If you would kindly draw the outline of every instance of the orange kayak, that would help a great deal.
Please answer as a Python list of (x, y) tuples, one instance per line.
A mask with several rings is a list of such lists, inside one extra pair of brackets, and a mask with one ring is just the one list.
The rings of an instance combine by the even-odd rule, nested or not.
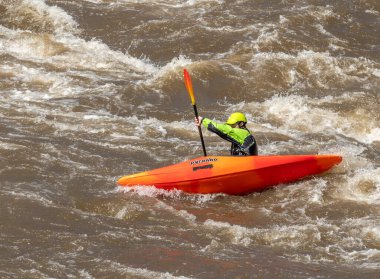
[(328, 170), (342, 161), (342, 157), (337, 155), (280, 155), (278, 156), (210, 156), (197, 158), (169, 166), (126, 176), (121, 177), (118, 181), (118, 185), (127, 187), (140, 186), (155, 186), (156, 188), (168, 190), (178, 189), (188, 193), (199, 193), (203, 194), (222, 193), (233, 195), (242, 195), (264, 190), (275, 185), (292, 182), (307, 176), (318, 174)]

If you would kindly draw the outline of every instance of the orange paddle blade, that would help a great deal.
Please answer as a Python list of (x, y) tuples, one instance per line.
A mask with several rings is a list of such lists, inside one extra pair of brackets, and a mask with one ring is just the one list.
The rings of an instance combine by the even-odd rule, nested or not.
[(190, 75), (186, 69), (184, 69), (184, 80), (186, 88), (190, 96), (192, 105), (195, 105), (195, 98), (192, 85), (191, 79)]

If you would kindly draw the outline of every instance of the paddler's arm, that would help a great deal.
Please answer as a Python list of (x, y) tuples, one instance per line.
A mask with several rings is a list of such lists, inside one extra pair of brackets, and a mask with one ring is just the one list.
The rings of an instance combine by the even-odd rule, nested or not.
[[(200, 116), (199, 121), (204, 126), (210, 131), (218, 135), (222, 138), (232, 143), (240, 145), (244, 143), (244, 140), (246, 136), (245, 134), (250, 132), (240, 129), (232, 128), (230, 125), (226, 124), (219, 123), (207, 118), (201, 118)], [(243, 136), (241, 133), (242, 131), (244, 134)]]
[(224, 124), (218, 123), (210, 119), (206, 118), (201, 118), (200, 116), (200, 120), (201, 124), (209, 130), (213, 132), (215, 132), (217, 131), (224, 134), (230, 134), (233, 128), (229, 125), (228, 124)]

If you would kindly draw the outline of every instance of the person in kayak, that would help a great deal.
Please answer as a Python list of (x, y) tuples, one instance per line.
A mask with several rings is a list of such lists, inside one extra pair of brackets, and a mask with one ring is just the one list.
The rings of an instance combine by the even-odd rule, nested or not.
[(235, 112), (231, 114), (226, 123), (218, 123), (209, 119), (198, 116), (195, 120), (196, 125), (199, 126), (203, 125), (210, 131), (218, 135), (222, 138), (232, 143), (231, 146), (231, 155), (236, 156), (253, 156), (258, 155), (258, 150), (256, 141), (254, 137), (246, 127), (247, 122), (247, 118), (243, 113), (239, 112)]

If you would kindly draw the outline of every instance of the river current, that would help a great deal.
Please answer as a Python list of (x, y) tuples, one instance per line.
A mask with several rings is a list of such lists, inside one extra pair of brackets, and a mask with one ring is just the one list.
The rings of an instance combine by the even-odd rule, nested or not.
[[(0, 0), (0, 278), (380, 278), (380, 2), (376, 0), (329, 1), (317, 0), (235, 0), (76, 0)], [(247, 196), (209, 195), (191, 195), (176, 191), (167, 192), (150, 187), (139, 187), (129, 190), (115, 185), (120, 176), (169, 165), (200, 156), (202, 151), (190, 101), (183, 82), (183, 68), (187, 68), (192, 76), (199, 114), (222, 122), (234, 111), (245, 112), (249, 120), (248, 126), (258, 141), (260, 154), (340, 154), (344, 158), (342, 163), (327, 173)], [(204, 129), (205, 144), (209, 155), (228, 155), (230, 145)]]

